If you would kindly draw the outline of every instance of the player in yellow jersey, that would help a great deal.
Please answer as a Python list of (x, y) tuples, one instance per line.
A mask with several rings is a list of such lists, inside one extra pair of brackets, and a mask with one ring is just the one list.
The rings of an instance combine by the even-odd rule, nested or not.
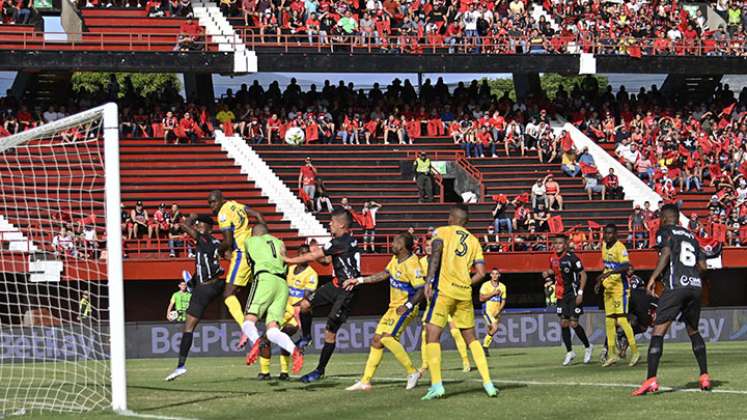
[(251, 271), (246, 257), (245, 240), (253, 234), (249, 221), (249, 216), (255, 218), (260, 225), (265, 223), (262, 215), (246, 206), (235, 201), (227, 201), (219, 189), (209, 192), (208, 203), (214, 215), (218, 217), (219, 227), (224, 235), (218, 251), (226, 258), (231, 260), (226, 279), (226, 284), (223, 295), (225, 304), (233, 318), (243, 330), (244, 316), (241, 306), (235, 294), (238, 288), (244, 287), (251, 281)]
[[(451, 315), (448, 319), (450, 333), (455, 343), (456, 348), (462, 361), (463, 372), (471, 372), (471, 367), (466, 344), (460, 330), (456, 326)], [(426, 316), (428, 313), (428, 306), (422, 316), (421, 341), (421, 366), (418, 371), (422, 374), (428, 369), (426, 351), (427, 344), (426, 335)], [(420, 263), (423, 273), (428, 273), (428, 259), (431, 253), (431, 246), (429, 242), (425, 247), (426, 255), (420, 258)]]
[[(289, 295), (283, 322), (281, 327), (283, 332), (292, 337), (300, 329), (299, 314), (299, 303), (316, 290), (318, 283), (318, 274), (307, 262), (295, 265), (291, 265), (288, 270), (287, 278), (287, 282), (289, 289)], [(271, 348), (270, 341), (263, 337), (260, 354), (260, 372), (258, 379), (263, 380), (270, 380)], [(280, 371), (279, 380), (285, 381), (289, 380), (289, 353), (282, 351), (280, 357)], [(306, 245), (301, 245), (298, 249), (298, 255), (300, 256), (308, 253), (311, 249)]]
[[(432, 254), (430, 258), (425, 294), (430, 302), (427, 318), (427, 346), (426, 351), (431, 379), (431, 387), (422, 399), (427, 400), (443, 397), (445, 393), (441, 375), (441, 355), (440, 336), (448, 321), (448, 315), (452, 316), (456, 327), (460, 329), (464, 338), (467, 343), (481, 377), (485, 391), (491, 397), (497, 396), (497, 390), (491, 380), (487, 361), (481, 345), (476, 339), (475, 333), (474, 308), (472, 302), (472, 286), (485, 278), (485, 270), (481, 244), (465, 227), (468, 221), (468, 212), (465, 205), (457, 205), (450, 210), (448, 225), (436, 229), (432, 243)], [(474, 266), (475, 274), (470, 277), (470, 271)]]
[(629, 366), (634, 366), (639, 362), (640, 358), (634, 333), (627, 317), (630, 295), (630, 291), (627, 281), (623, 276), (627, 272), (630, 265), (627, 249), (618, 239), (617, 227), (613, 224), (608, 224), (604, 230), (604, 239), (602, 249), (602, 255), (604, 266), (604, 271), (598, 278), (595, 287), (597, 291), (603, 286), (604, 290), (605, 322), (607, 341), (609, 347), (608, 356), (603, 366), (611, 366), (620, 360), (616, 346), (616, 327), (620, 326), (625, 334), (632, 352)]
[(411, 390), (416, 386), (420, 375), (413, 365), (405, 349), (399, 341), (399, 337), (413, 319), (417, 317), (418, 310), (417, 303), (422, 300), (424, 293), (423, 288), (425, 284), (424, 273), (421, 269), (418, 257), (413, 253), (414, 239), (412, 235), (406, 232), (397, 236), (393, 242), (392, 249), (394, 254), (384, 271), (370, 276), (351, 279), (346, 280), (343, 284), (344, 289), (351, 291), (359, 285), (377, 283), (388, 279), (390, 286), (390, 298), (388, 310), (380, 320), (371, 343), (369, 356), (361, 379), (353, 385), (347, 388), (348, 391), (366, 391), (371, 389), (371, 380), (382, 359), (384, 347), (388, 349), (405, 369), (407, 376), (406, 390)]
[(488, 326), (488, 330), (483, 342), (483, 346), (486, 356), (490, 356), (488, 350), (492, 342), (493, 336), (497, 331), (499, 325), (501, 314), (505, 306), (507, 297), (506, 288), (505, 284), (500, 282), (501, 273), (497, 268), (493, 268), (490, 273), (490, 280), (482, 284), (479, 293), (479, 298), (483, 305), (483, 316)]

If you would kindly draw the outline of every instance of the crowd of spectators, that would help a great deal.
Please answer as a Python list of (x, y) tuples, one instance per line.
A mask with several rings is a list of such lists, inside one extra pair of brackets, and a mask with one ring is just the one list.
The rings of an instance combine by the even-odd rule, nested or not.
[(241, 18), (260, 42), (280, 42), (284, 38), (299, 44), (303, 42), (325, 44), (342, 43), (397, 52), (418, 53), (430, 48), (448, 49), (449, 53), (546, 54), (593, 52), (600, 54), (647, 55), (697, 54), (702, 55), (745, 55), (745, 22), (747, 18), (747, 3), (740, 0), (722, 0), (713, 5), (727, 23), (709, 28), (706, 7), (687, 7), (680, 2), (662, 0), (613, 2), (600, 0), (546, 0), (542, 1), (520, 0), (429, 0), (414, 2), (370, 0), (363, 1), (295, 0), (276, 2), (264, 0), (221, 0), (220, 7), (227, 16)]
[(137, 201), (135, 207), (128, 211), (123, 203), (121, 211), (121, 225), (123, 236), (128, 240), (146, 239), (149, 244), (155, 242), (159, 244), (158, 249), (165, 238), (168, 248), (169, 256), (173, 258), (179, 256), (186, 248), (186, 256), (193, 258), (193, 240), (181, 230), (180, 225), (187, 219), (181, 212), (178, 204), (174, 203), (169, 207), (163, 202), (150, 214), (141, 201)]
[(166, 17), (189, 18), (193, 17), (193, 10), (191, 0), (86, 0), (82, 4), (76, 0), (75, 3), (86, 8), (121, 8), (144, 9), (146, 16), (151, 17)]
[(34, 24), (40, 17), (40, 13), (34, 8), (33, 0), (7, 0), (2, 2), (2, 10), (1, 8), (2, 17), (0, 23), (5, 24)]

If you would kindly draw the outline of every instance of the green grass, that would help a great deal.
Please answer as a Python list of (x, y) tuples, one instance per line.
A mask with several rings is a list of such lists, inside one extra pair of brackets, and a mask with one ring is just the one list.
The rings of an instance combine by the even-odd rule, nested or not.
[[(624, 364), (605, 369), (600, 366), (596, 349), (594, 363), (587, 366), (580, 363), (582, 349), (577, 346), (578, 362), (568, 367), (559, 366), (564, 352), (559, 348), (494, 348), (489, 359), (492, 375), (501, 392), (497, 399), (488, 399), (483, 392), (477, 372), (463, 373), (456, 352), (444, 352), (443, 363), (447, 399), (426, 402), (419, 401), (428, 386), (427, 378), (413, 391), (404, 391), (404, 372), (391, 355), (386, 354), (380, 366), (371, 392), (351, 393), (343, 389), (359, 379), (367, 354), (335, 354), (328, 368), (327, 378), (315, 384), (305, 385), (298, 382), (256, 381), (258, 367), (244, 367), (243, 360), (235, 358), (193, 358), (188, 361), (189, 374), (167, 384), (163, 379), (174, 368), (175, 360), (132, 360), (128, 362), (129, 405), (131, 409), (141, 414), (207, 419), (373, 419), (392, 418), (412, 420), (423, 419), (535, 419), (539, 418), (568, 419), (590, 418), (621, 419), (653, 418), (657, 419), (716, 418), (732, 419), (745, 417), (743, 404), (747, 401), (747, 360), (745, 343), (722, 343), (709, 345), (709, 365), (715, 388), (713, 393), (688, 392), (697, 388), (697, 367), (688, 344), (665, 343), (663, 359), (659, 374), (661, 385), (676, 388), (657, 395), (635, 398), (629, 396), (633, 386), (643, 381), (646, 371), (645, 360), (633, 369)], [(116, 418), (113, 414), (104, 412), (85, 415), (53, 416), (57, 419)], [(304, 373), (315, 366), (317, 355), (307, 357)], [(272, 371), (275, 377), (279, 366), (274, 359)], [(418, 365), (419, 353), (410, 355)]]

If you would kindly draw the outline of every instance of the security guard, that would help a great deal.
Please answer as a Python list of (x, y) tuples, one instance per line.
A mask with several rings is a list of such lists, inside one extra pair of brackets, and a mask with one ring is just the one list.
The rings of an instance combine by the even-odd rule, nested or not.
[(427, 156), (425, 152), (421, 152), (413, 164), (413, 168), (415, 173), (415, 180), (417, 184), (419, 196), (419, 202), (422, 202), (423, 200), (432, 201), (433, 191), (433, 182), (432, 178), (434, 170), (431, 164), (431, 160)]

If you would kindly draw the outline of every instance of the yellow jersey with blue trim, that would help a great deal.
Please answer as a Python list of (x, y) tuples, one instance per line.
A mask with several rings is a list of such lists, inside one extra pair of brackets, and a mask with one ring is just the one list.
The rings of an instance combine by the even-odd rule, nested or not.
[[(621, 241), (617, 241), (613, 246), (608, 247), (606, 243), (603, 243), (602, 248), (602, 255), (605, 273), (618, 269), (626, 264), (629, 264), (629, 258), (627, 250)], [(624, 281), (621, 274), (612, 274), (603, 280), (603, 286), (607, 289), (617, 288), (622, 287)]]
[(483, 310), (492, 315), (496, 314), (500, 308), (501, 304), (506, 300), (507, 296), (505, 284), (499, 282), (498, 285), (494, 285), (492, 281), (485, 281), (480, 288), (479, 294), (484, 295), (491, 294), (500, 289), (500, 294), (492, 297), (483, 303)]
[(425, 285), (425, 274), (422, 269), (420, 262), (417, 256), (412, 254), (400, 263), (394, 255), (384, 270), (389, 274), (390, 294), (389, 308), (397, 308), (403, 305), (421, 288)]
[(245, 240), (251, 236), (252, 229), (249, 223), (248, 216), (245, 210), (245, 205), (232, 200), (225, 202), (220, 209), (218, 215), (219, 228), (224, 231), (229, 230), (233, 231), (234, 241), (233, 250), (240, 250), (245, 251)]
[(298, 274), (295, 274), (297, 265), (290, 265), (287, 276), (287, 283), (289, 290), (289, 294), (286, 307), (292, 309), (293, 306), (303, 299), (307, 291), (312, 293), (316, 290), (318, 283), (318, 276), (316, 271), (310, 266), (308, 266)]
[(441, 240), (443, 244), (440, 269), (437, 278), (433, 280), (437, 285), (437, 289), (439, 293), (457, 300), (471, 300), (472, 292), (472, 286), (470, 270), (476, 264), (485, 262), (480, 241), (464, 227), (455, 225), (440, 227), (434, 231), (433, 240)]

